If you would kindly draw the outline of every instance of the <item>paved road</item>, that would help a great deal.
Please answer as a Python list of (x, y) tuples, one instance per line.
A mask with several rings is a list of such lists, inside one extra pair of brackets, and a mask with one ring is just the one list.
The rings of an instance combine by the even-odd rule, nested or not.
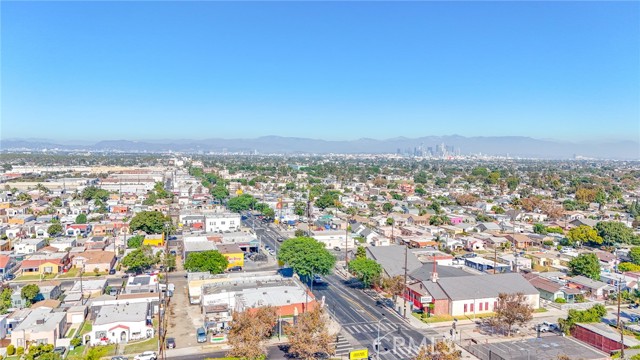
[[(175, 360), (201, 360), (207, 358), (222, 358), (226, 357), (226, 351), (219, 351), (204, 353), (198, 353), (186, 355), (179, 355), (177, 351), (171, 350), (167, 352), (167, 358)], [(285, 355), (285, 353), (276, 346), (272, 346), (267, 348), (267, 358), (270, 360), (289, 360)]]
[(324, 298), (329, 312), (341, 325), (344, 330), (357, 340), (359, 344), (353, 344), (355, 349), (368, 348), (371, 354), (375, 353), (375, 345), (379, 330), (381, 340), (380, 353), (380, 359), (409, 359), (416, 355), (418, 348), (422, 343), (426, 344), (431, 343), (431, 338), (437, 338), (441, 336), (434, 330), (422, 330), (418, 331), (411, 326), (392, 309), (379, 304), (359, 289), (359, 284), (352, 281), (348, 282), (335, 275), (330, 275), (325, 277), (327, 284), (323, 286), (316, 286), (313, 291), (318, 299)]

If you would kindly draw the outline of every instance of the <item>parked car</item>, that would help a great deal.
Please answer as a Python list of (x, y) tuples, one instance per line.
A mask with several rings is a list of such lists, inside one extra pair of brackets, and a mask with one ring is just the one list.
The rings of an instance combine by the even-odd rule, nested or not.
[(157, 355), (156, 352), (152, 351), (146, 351), (136, 356), (135, 355), (134, 360), (155, 360), (157, 359)]
[(227, 271), (231, 272), (235, 272), (242, 271), (242, 267), (240, 266), (234, 266), (230, 268)]
[(175, 338), (171, 337), (170, 337), (166, 339), (166, 347), (169, 348), (175, 348), (176, 346)]
[(5, 273), (4, 279), (7, 280), (13, 280), (15, 279), (15, 275), (11, 273), (7, 273), (6, 275)]
[(343, 250), (339, 247), (337, 246), (333, 248), (335, 251), (339, 251)]
[(59, 354), (61, 358), (64, 358), (64, 354), (66, 353), (66, 347), (62, 346), (58, 346), (53, 349), (53, 353), (54, 352)]
[(114, 275), (116, 272), (116, 270), (112, 268), (112, 269), (109, 270), (109, 275)]
[(551, 331), (551, 329), (549, 325), (544, 323), (542, 323), (534, 326), (534, 330), (539, 330), (539, 331), (544, 333), (545, 332)]
[(638, 309), (636, 308), (640, 307), (640, 305), (636, 303), (633, 303), (629, 305), (629, 308), (632, 309)]
[(205, 329), (203, 327), (201, 327), (196, 330), (197, 335), (197, 342), (199, 343), (203, 343), (207, 341), (207, 337)]
[(110, 358), (112, 359), (110, 360), (128, 360), (128, 357), (120, 356), (115, 356)]

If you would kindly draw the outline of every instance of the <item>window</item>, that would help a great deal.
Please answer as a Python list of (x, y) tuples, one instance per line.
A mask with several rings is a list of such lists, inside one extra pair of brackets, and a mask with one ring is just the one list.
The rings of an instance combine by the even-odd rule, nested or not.
[(474, 304), (472, 304), (474, 303), (470, 304), (470, 312), (474, 312)]
[(479, 305), (479, 311), (483, 311), (483, 305), (481, 302)]
[(468, 312), (467, 311), (467, 306), (469, 305), (465, 304), (464, 305), (464, 313)]
[(221, 221), (221, 225), (225, 225), (225, 221)]
[(486, 302), (485, 303), (485, 311), (488, 311), (489, 310), (489, 306), (487, 305), (490, 303)]
[(232, 219), (232, 221), (230, 221), (230, 225), (235, 225), (235, 223)]
[(497, 307), (497, 301), (494, 301), (494, 306), (493, 304), (494, 307), (494, 311)]

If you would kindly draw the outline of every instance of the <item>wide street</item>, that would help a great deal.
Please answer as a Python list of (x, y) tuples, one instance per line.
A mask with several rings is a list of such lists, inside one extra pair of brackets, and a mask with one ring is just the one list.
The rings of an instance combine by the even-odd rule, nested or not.
[[(416, 355), (421, 344), (427, 344), (441, 335), (434, 330), (417, 330), (410, 325), (394, 310), (377, 302), (362, 291), (358, 282), (351, 280), (347, 281), (336, 275), (329, 275), (324, 278), (326, 283), (322, 285), (315, 285), (312, 291), (319, 301), (324, 300), (327, 310), (331, 317), (340, 324), (342, 333), (338, 339), (338, 350), (336, 355), (347, 356), (349, 351), (354, 350), (368, 348), (371, 355), (375, 355), (375, 345), (379, 335), (380, 339), (380, 359), (409, 359)], [(263, 245), (269, 247), (277, 252), (281, 243), (276, 240), (282, 237), (271, 225), (267, 225), (253, 217), (249, 217), (245, 220), (246, 226), (253, 226)]]

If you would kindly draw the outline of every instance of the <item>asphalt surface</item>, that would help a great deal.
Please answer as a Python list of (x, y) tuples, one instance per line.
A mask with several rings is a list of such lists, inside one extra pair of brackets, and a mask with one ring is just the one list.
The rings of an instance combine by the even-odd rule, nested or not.
[(335, 275), (325, 276), (326, 284), (322, 286), (315, 286), (313, 293), (320, 301), (323, 297), (330, 315), (341, 324), (343, 330), (351, 335), (359, 344), (353, 344), (355, 350), (369, 348), (369, 354), (375, 354), (375, 346), (379, 335), (380, 339), (380, 359), (409, 359), (415, 356), (418, 352), (420, 345), (430, 344), (432, 340), (441, 336), (434, 330), (417, 330), (409, 324), (394, 310), (377, 302), (362, 291), (357, 281), (346, 281)]
[[(166, 355), (168, 359), (183, 360), (201, 360), (207, 358), (222, 358), (226, 357), (226, 351), (216, 351), (214, 352), (205, 353), (201, 353), (186, 355), (182, 355), (172, 356), (170, 352)], [(285, 353), (276, 346), (267, 348), (267, 358), (270, 360), (289, 360), (285, 355)]]

